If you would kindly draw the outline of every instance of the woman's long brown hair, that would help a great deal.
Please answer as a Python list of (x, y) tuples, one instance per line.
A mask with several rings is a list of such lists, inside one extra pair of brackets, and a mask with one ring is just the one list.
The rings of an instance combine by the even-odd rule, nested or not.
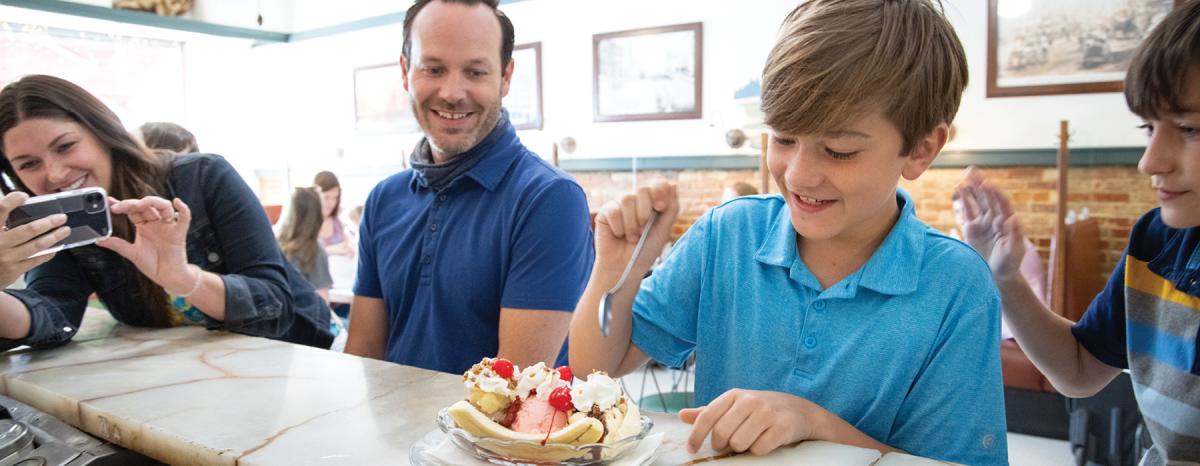
[[(166, 183), (169, 162), (161, 156), (155, 155), (128, 133), (114, 112), (86, 90), (66, 80), (46, 75), (29, 75), (7, 86), (0, 93), (0, 137), (23, 121), (42, 118), (74, 121), (90, 131), (111, 153), (112, 177), (109, 195), (118, 199), (136, 199), (151, 195), (168, 197)], [(164, 327), (173, 325), (175, 319), (169, 308), (167, 292), (135, 269), (136, 299), (145, 311), (144, 321), (128, 323), (146, 326)], [(0, 143), (0, 168), (8, 180), (0, 180), (0, 191), (6, 194), (15, 190), (35, 195), (18, 177)], [(113, 234), (130, 242), (134, 241), (135, 232), (132, 224), (126, 216), (114, 216), (113, 221)]]
[(278, 240), (282, 250), (287, 258), (297, 265), (300, 270), (306, 273), (312, 273), (321, 246), (318, 240), (318, 235), (323, 222), (321, 199), (314, 188), (296, 188), (293, 192), (287, 214), (281, 225)]

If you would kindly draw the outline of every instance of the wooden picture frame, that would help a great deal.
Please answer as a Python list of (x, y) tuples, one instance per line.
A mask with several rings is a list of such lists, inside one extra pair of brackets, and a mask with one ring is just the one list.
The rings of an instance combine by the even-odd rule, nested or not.
[(1146, 0), (1143, 7), (1130, 11), (1122, 0), (988, 0), (987, 97), (1035, 96), (1044, 95), (1119, 92), (1123, 90), (1124, 75), (1133, 51), (1149, 31), (1182, 0)]
[(692, 119), (702, 118), (703, 40), (703, 23), (691, 23), (597, 34), (593, 35), (593, 121), (599, 122)]
[(398, 62), (357, 68), (353, 70), (355, 114), (355, 127), (357, 132), (371, 134), (402, 134), (418, 132), (422, 129), (413, 114), (409, 95), (403, 86), (403, 74)]
[(541, 41), (514, 46), (512, 55), (515, 65), (508, 95), (504, 99), (504, 106), (509, 112), (510, 121), (515, 130), (543, 130), (542, 60)]

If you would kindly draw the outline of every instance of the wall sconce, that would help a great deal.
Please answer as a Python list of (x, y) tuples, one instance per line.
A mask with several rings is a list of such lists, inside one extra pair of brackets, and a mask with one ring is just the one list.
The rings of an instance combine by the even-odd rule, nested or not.
[(725, 140), (727, 145), (731, 148), (736, 149), (742, 147), (747, 141), (747, 136), (745, 132), (737, 128), (728, 130), (725, 134)]
[(562, 152), (566, 154), (570, 154), (574, 152), (577, 146), (575, 139), (569, 136), (565, 136), (559, 141), (558, 146)]

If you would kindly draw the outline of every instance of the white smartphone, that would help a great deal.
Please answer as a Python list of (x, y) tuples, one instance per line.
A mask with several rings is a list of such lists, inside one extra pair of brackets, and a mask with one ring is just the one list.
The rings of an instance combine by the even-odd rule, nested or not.
[(39, 196), (31, 197), (21, 206), (13, 210), (9, 215), (5, 225), (6, 229), (11, 229), (54, 214), (67, 214), (67, 220), (65, 225), (71, 228), (70, 234), (49, 248), (36, 253), (29, 257), (35, 257), (67, 249), (94, 243), (99, 240), (110, 236), (112, 227), (106, 192), (103, 188), (93, 187)]

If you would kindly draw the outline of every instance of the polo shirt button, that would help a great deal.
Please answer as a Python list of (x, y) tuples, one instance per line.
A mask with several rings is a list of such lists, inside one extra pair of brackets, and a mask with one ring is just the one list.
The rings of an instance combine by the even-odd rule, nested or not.
[(824, 301), (816, 301), (813, 305), (816, 310), (824, 310), (826, 306)]
[(430, 231), (436, 232), (438, 228), (438, 224), (435, 223), (430, 225)]
[(444, 194), (440, 195), (437, 198), (438, 201), (445, 201), (447, 198), (448, 197)]
[(816, 339), (810, 336), (805, 338), (803, 342), (806, 348), (812, 348), (816, 346)]
[(427, 264), (431, 263), (431, 255), (430, 255), (427, 254), (422, 257), (422, 262), (423, 264)]

